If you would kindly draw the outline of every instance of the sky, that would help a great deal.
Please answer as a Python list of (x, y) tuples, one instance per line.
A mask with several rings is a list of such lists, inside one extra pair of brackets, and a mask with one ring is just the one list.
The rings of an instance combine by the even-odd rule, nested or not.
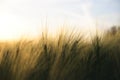
[(0, 40), (4, 40), (20, 38), (20, 37), (25, 36), (33, 37), (38, 36), (39, 33), (43, 31), (46, 25), (50, 33), (52, 33), (57, 34), (55, 33), (59, 30), (57, 29), (65, 28), (71, 30), (76, 29), (77, 31), (84, 32), (93, 32), (97, 29), (95, 28), (102, 30), (107, 29), (112, 26), (115, 25), (120, 25), (120, 0), (0, 0)]

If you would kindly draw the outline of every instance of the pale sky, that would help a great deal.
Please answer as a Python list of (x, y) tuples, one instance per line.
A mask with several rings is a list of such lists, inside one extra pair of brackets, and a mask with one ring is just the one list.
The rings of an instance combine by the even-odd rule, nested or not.
[(64, 23), (64, 27), (68, 29), (68, 28), (72, 30), (73, 28), (73, 27), (77, 30), (83, 32), (94, 32), (96, 27), (101, 30), (107, 29), (109, 27), (113, 25), (120, 25), (120, 0), (0, 0), (0, 40), (14, 39), (19, 38), (22, 36), (36, 36), (42, 31), (45, 26), (47, 26), (50, 32), (57, 32), (61, 25), (62, 26)]

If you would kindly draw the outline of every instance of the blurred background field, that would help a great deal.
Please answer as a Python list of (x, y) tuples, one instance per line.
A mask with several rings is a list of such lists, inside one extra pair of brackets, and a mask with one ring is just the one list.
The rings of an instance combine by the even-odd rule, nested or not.
[(45, 31), (43, 34), (38, 38), (40, 39), (30, 40), (22, 39), (17, 41), (0, 43), (0, 80), (120, 80), (120, 28), (118, 27), (113, 27), (110, 29), (102, 35), (97, 35), (97, 34), (89, 40), (83, 38), (84, 36), (80, 34), (73, 33), (69, 34), (66, 31), (59, 33), (59, 35), (53, 38), (54, 37), (49, 37)]

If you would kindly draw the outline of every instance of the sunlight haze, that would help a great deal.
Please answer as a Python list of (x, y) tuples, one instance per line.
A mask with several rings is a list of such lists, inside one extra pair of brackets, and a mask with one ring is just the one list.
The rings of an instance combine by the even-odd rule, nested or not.
[(119, 7), (120, 1), (118, 0), (0, 0), (0, 40), (16, 39), (21, 37), (24, 36), (28, 36), (35, 37), (39, 35), (44, 29), (44, 27), (47, 27), (50, 33), (56, 32), (62, 27), (64, 27), (71, 30), (74, 28), (79, 31), (84, 32), (95, 32), (96, 28), (96, 26), (99, 30), (103, 30), (108, 28), (114, 25), (120, 25), (120, 5)]

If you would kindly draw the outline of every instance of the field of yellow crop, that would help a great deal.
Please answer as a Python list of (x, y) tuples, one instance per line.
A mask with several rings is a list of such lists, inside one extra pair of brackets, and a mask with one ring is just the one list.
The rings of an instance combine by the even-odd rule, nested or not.
[(82, 35), (71, 34), (69, 35), (63, 33), (58, 36), (55, 38), (51, 38), (47, 36), (47, 34), (42, 35), (38, 40), (20, 40), (15, 42), (9, 43), (0, 43), (0, 80), (120, 80), (120, 32), (119, 30), (115, 33), (104, 33), (104, 34), (100, 36), (96, 36), (89, 41), (85, 40)]

